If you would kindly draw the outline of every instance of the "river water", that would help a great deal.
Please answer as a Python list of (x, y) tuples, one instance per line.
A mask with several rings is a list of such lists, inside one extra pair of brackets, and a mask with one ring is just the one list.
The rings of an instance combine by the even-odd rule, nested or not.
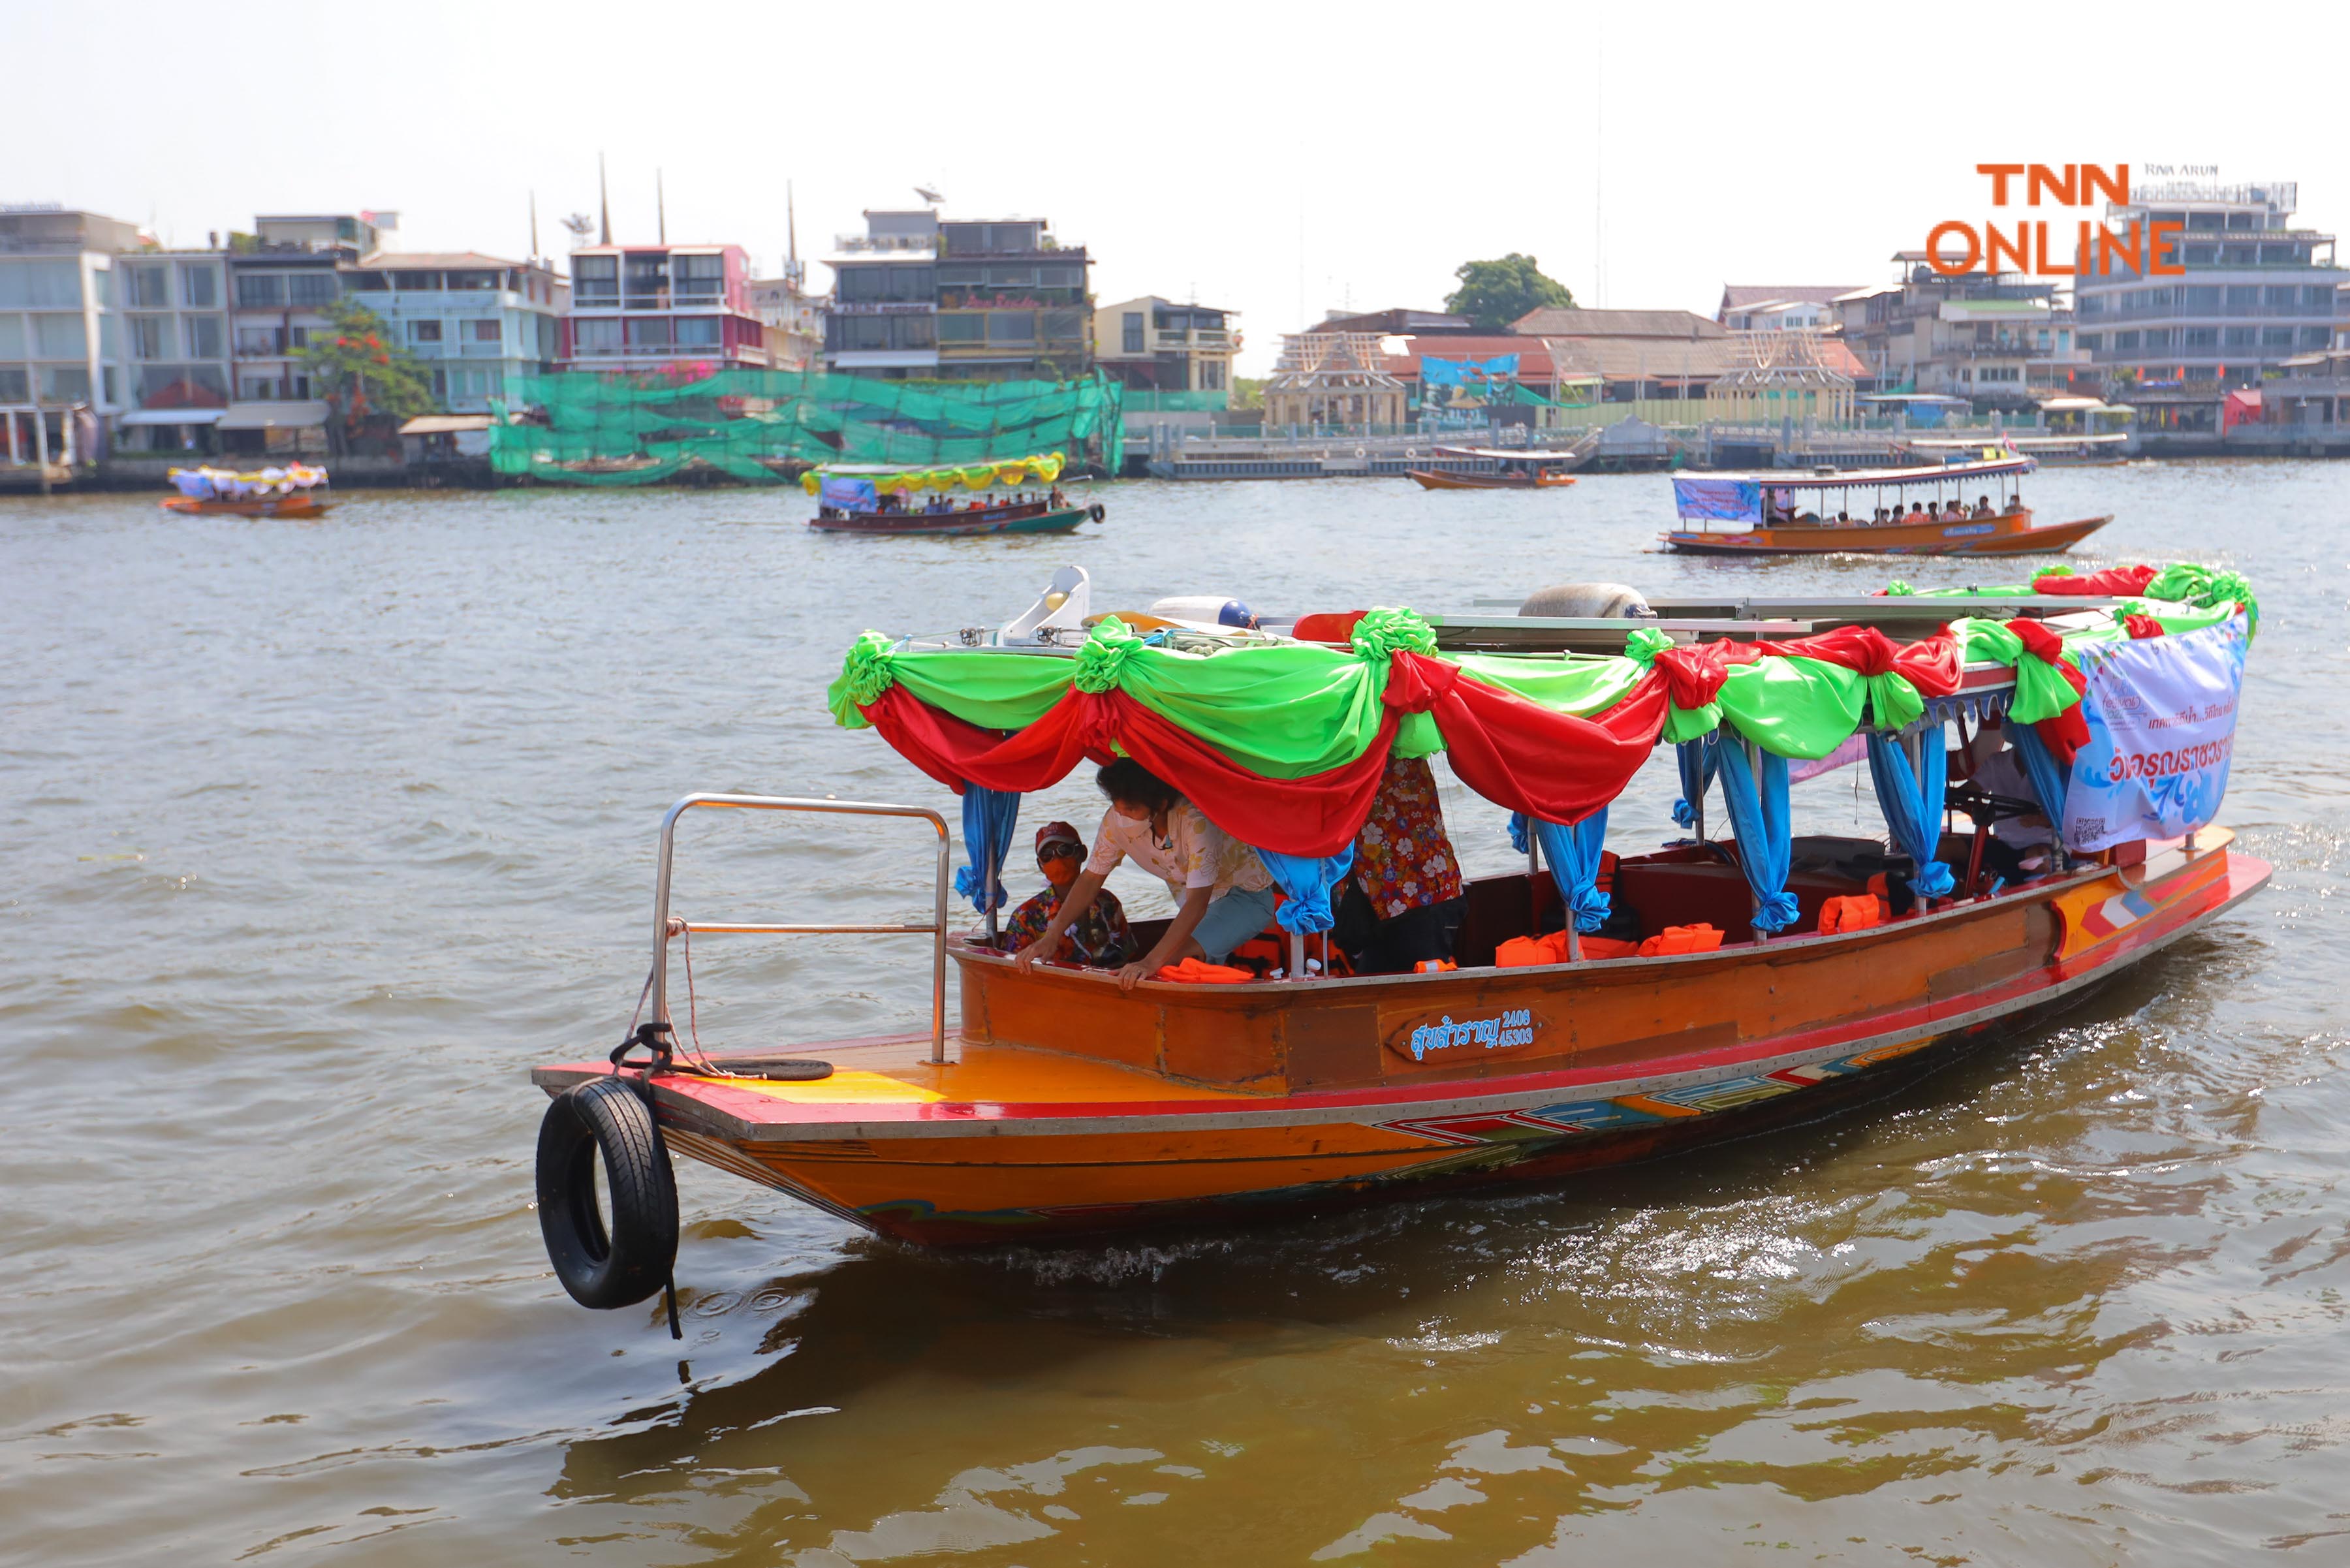
[[(973, 1258), (915, 1254), (703, 1166), (681, 1165), (683, 1345), (646, 1308), (586, 1313), (553, 1282), (533, 1213), (534, 1062), (599, 1053), (619, 1036), (644, 974), (654, 833), (666, 803), (695, 787), (948, 802), (869, 734), (834, 730), (821, 691), (858, 629), (939, 629), (1008, 618), (1066, 560), (1093, 572), (1097, 610), (1183, 591), (1231, 593), (1265, 608), (1456, 607), (1559, 579), (1620, 578), (1659, 594), (1731, 581), (1793, 593), (1996, 578), (2001, 567), (1928, 563), (1706, 564), (1645, 553), (1669, 505), (1661, 478), (1594, 478), (1560, 495), (1423, 494), (1397, 482), (1099, 487), (1110, 519), (1065, 541), (851, 541), (811, 536), (795, 492), (353, 493), (319, 524), (168, 519), (148, 496), (0, 501), (0, 1562), (37, 1563), (1024, 1564), (1681, 1563), (1778, 1551), (1831, 1563), (2236, 1563), (2261, 1547), (2313, 1563), (2350, 1559), (2350, 1079), (2345, 1079), (2345, 545), (2350, 465), (2212, 463), (2044, 472), (2025, 487), (2044, 518), (2119, 513), (2081, 562), (2194, 557), (2246, 571), (2263, 597), (2227, 817), (2278, 873), (2265, 895), (2064, 1020), (1875, 1109), (1782, 1137), (1536, 1194), (1425, 1202), (1262, 1230)], [(903, 826), (692, 823), (680, 860), (680, 909), (703, 919), (907, 918), (927, 899), (922, 845)], [(920, 1025), (928, 959), (915, 940), (707, 938), (694, 959), (702, 1039), (737, 1047)], [(1473, 869), (1511, 862), (1495, 813), (1452, 789), (1454, 833)], [(1846, 773), (1799, 788), (1798, 823), (1874, 826)], [(1662, 766), (1612, 818), (1620, 845), (1669, 835)], [(1085, 825), (1098, 808), (1072, 784), (1045, 804)]]

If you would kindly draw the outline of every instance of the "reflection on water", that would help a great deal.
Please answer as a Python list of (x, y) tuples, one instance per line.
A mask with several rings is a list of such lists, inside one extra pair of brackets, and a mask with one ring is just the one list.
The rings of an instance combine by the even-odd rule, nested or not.
[[(1452, 604), (1574, 576), (1810, 593), (1980, 576), (1936, 563), (1699, 564), (1641, 553), (1663, 512), (1660, 479), (1595, 479), (1563, 495), (1423, 494), (1386, 483), (1107, 488), (1111, 521), (1068, 542), (815, 540), (775, 493), (358, 495), (318, 524), (166, 522), (138, 497), (0, 504), (2, 1031), (22, 1047), (5, 1093), (7, 1400), (0, 1407), (0, 1491), (20, 1560), (732, 1563), (1578, 1562), (1634, 1547), (1664, 1563), (1780, 1546), (1823, 1562), (2233, 1563), (2258, 1545), (2333, 1562), (2343, 1549), (2345, 1229), (2334, 1199), (2345, 1157), (2334, 907), (2343, 887), (2340, 567), (2320, 531), (2350, 503), (2350, 468), (2241, 464), (2043, 473), (2043, 514), (2120, 513), (2094, 561), (2189, 555), (2249, 571), (2265, 606), (2229, 815), (2280, 872), (2270, 894), (2060, 1020), (1847, 1116), (1684, 1160), (1518, 1194), (1367, 1210), (1265, 1230), (1170, 1233), (1102, 1246), (946, 1257), (905, 1251), (700, 1166), (684, 1168), (683, 1345), (645, 1308), (585, 1314), (548, 1277), (530, 1206), (534, 1061), (614, 1039), (641, 980), (652, 831), (666, 801), (694, 786), (943, 800), (871, 739), (830, 728), (820, 691), (858, 628), (954, 626), (1009, 615), (1063, 559), (1094, 571), (1099, 608), (1208, 590), (1278, 608)], [(697, 952), (699, 1026), (712, 1044), (760, 1044), (890, 1026), (923, 1010), (922, 960), (907, 947), (827, 938)], [(688, 910), (911, 912), (924, 899), (920, 849), (887, 829), (714, 822), (690, 829), (679, 884)], [(1500, 823), (1457, 790), (1447, 805), (1472, 869), (1507, 863)], [(1615, 815), (1618, 837), (1667, 832), (1661, 776)], [(1811, 821), (1847, 825), (1850, 782), (1829, 777), (1798, 794)], [(1042, 804), (1082, 819), (1082, 787)]]

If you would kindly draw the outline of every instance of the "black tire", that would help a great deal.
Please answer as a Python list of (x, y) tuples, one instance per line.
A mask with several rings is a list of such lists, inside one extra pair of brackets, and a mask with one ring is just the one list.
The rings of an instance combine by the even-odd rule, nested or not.
[(1095, 503), (1088, 509), (1087, 514), (1091, 520), (1097, 524), (1103, 522), (1106, 516), (1106, 506), (1099, 503)]
[[(630, 1082), (605, 1075), (575, 1085), (552, 1100), (543, 1119), (537, 1145), (536, 1187), (543, 1237), (556, 1275), (573, 1300), (588, 1308), (615, 1309), (640, 1303), (663, 1288), (671, 1276), (679, 1236), (678, 1207), (672, 1170), (651, 1113)], [(594, 1177), (594, 1158), (600, 1152), (614, 1208), (607, 1228)]]

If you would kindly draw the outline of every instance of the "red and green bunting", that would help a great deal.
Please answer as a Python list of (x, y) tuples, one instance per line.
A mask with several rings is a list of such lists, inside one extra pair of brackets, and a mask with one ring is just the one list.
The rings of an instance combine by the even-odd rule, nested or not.
[[(1997, 663), (2015, 670), (2014, 718), (2034, 723), (2065, 760), (2086, 736), (2078, 711), (2083, 679), (2064, 654), (2065, 641), (2128, 635), (2119, 627), (2061, 638), (2038, 621), (1956, 620), (1931, 637), (1904, 644), (1872, 628), (1847, 628), (1801, 640), (1675, 645), (1654, 627), (1632, 629), (1625, 656), (1438, 654), (1430, 627), (1411, 610), (1369, 611), (1355, 628), (1350, 647), (1274, 641), (1192, 654), (1149, 644), (1112, 617), (1071, 653), (899, 648), (871, 631), (854, 643), (828, 697), (838, 723), (875, 729), (902, 755), (945, 785), (1030, 793), (1052, 786), (1082, 763), (1128, 754), (1175, 785), (1225, 831), (1261, 847), (1295, 856), (1333, 856), (1351, 841), (1368, 811), (1389, 756), (1443, 753), (1463, 784), (1506, 810), (1572, 824), (1615, 799), (1659, 741), (1688, 742), (1727, 722), (1738, 735), (1782, 756), (1824, 758), (1865, 722), (1895, 729), (1920, 718), (1926, 699), (1956, 692), (1967, 664)], [(2149, 630), (2179, 629), (2189, 606), (2147, 605)]]

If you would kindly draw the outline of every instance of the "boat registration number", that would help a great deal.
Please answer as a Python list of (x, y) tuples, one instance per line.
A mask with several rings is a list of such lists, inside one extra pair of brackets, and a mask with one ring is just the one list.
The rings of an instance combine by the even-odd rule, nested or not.
[(1440, 1061), (1456, 1062), (1464, 1058), (1513, 1053), (1532, 1046), (1547, 1023), (1529, 1009), (1511, 1009), (1485, 1016), (1455, 1021), (1448, 1012), (1435, 1020), (1409, 1023), (1390, 1033), (1386, 1043), (1390, 1050), (1415, 1062)]

